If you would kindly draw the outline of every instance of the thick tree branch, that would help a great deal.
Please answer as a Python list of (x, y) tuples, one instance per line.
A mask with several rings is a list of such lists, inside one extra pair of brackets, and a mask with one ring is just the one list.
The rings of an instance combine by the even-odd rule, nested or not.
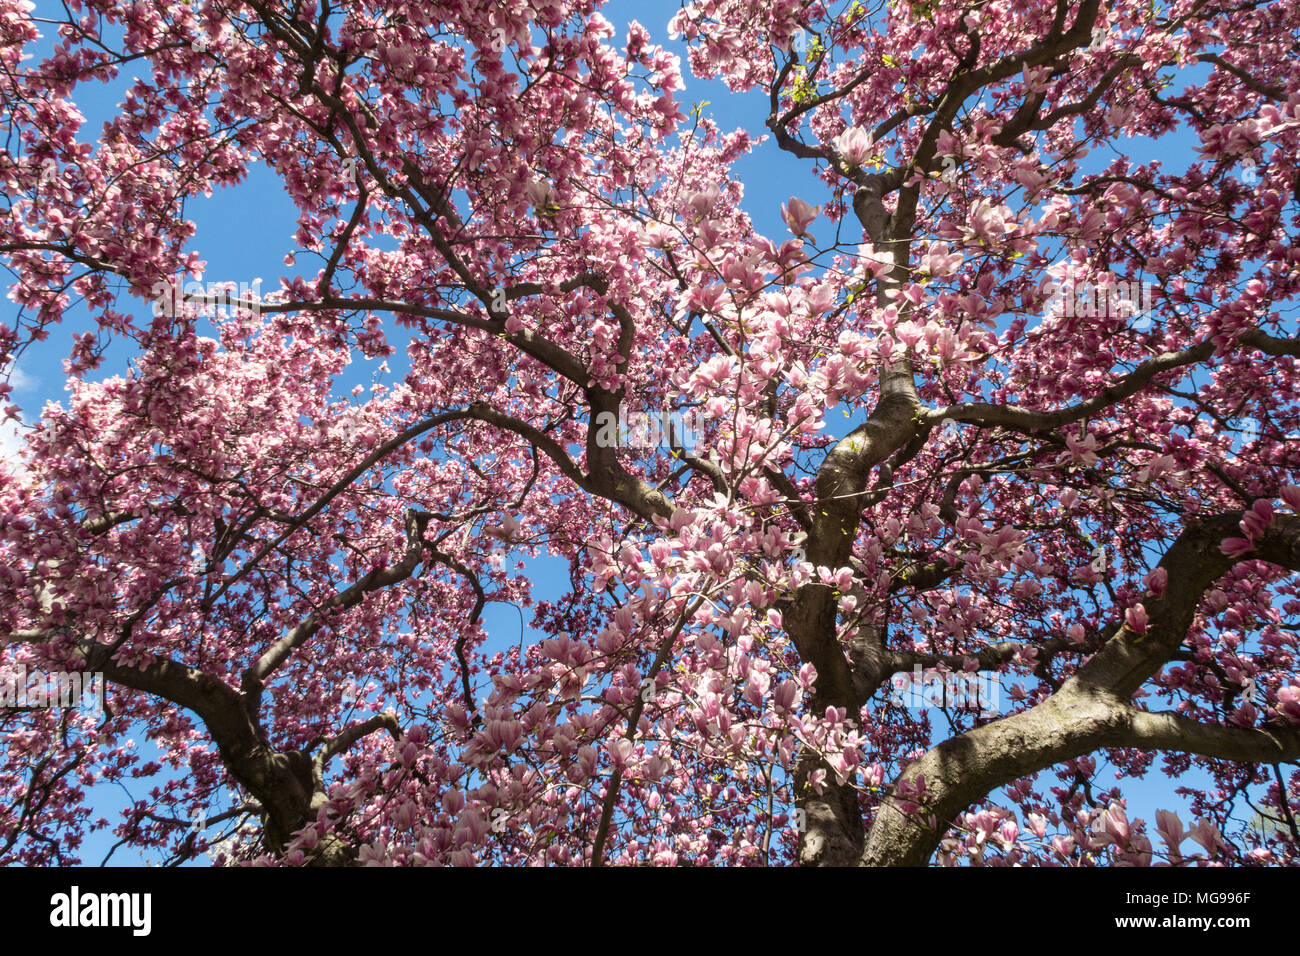
[(421, 561), (424, 546), (423, 534), (430, 516), (413, 510), (408, 510), (405, 516), (406, 549), (403, 558), (393, 565), (373, 569), (349, 587), (334, 594), (283, 636), (243, 674), (242, 686), (251, 713), (256, 713), (265, 682), (288, 659), (292, 652), (303, 645), (324, 626), (328, 612), (355, 607), (371, 592), (388, 587), (409, 577)]
[(401, 731), (396, 717), (392, 713), (377, 714), (362, 722), (352, 725), (326, 743), (316, 755), (314, 761), (316, 769), (320, 773), (334, 756), (345, 752), (365, 737), (379, 730), (386, 730), (395, 741), (401, 740)]
[(1154, 713), (1132, 710), (1122, 745), (1148, 751), (1161, 750), (1191, 753), (1211, 758), (1250, 763), (1269, 763), (1288, 762), (1300, 759), (1300, 728), (1243, 728), (1206, 724), (1173, 712)]
[(935, 426), (947, 418), (959, 422), (975, 424), (985, 427), (1000, 426), (1026, 431), (1051, 429), (1092, 416), (1140, 391), (1158, 375), (1202, 361), (1214, 354), (1215, 348), (1213, 342), (1205, 342), (1176, 352), (1164, 353), (1142, 363), (1133, 371), (1092, 397), (1065, 408), (1049, 411), (1028, 409), (1019, 406), (977, 402), (957, 404), (924, 413), (923, 420), (926, 425)]
[(863, 850), (862, 862), (871, 865), (923, 865), (957, 815), (993, 790), (1017, 778), (1107, 746), (1131, 746), (1182, 750), (1227, 759), (1286, 760), (1296, 755), (1296, 732), (1218, 728), (1159, 715), (1142, 715), (1129, 702), (1134, 692), (1172, 656), (1185, 636), (1205, 591), (1238, 560), (1260, 559), (1294, 571), (1300, 569), (1300, 516), (1280, 513), (1245, 558), (1228, 557), (1219, 545), (1236, 531), (1240, 512), (1190, 522), (1159, 563), (1167, 571), (1167, 589), (1163, 595), (1142, 595), (1148, 623), (1138, 631), (1124, 623), (1113, 628), (1105, 645), (1052, 695), (1038, 705), (944, 741), (907, 767), (894, 786), (910, 792), (923, 785), (924, 795), (915, 799), (920, 811), (908, 807), (905, 799), (891, 796), (882, 803)]
[(346, 490), (365, 472), (404, 445), (433, 428), (445, 423), (476, 417), (466, 411), (452, 411), (435, 415), (404, 430), (377, 448), (335, 482), (320, 498), (290, 522), (283, 532), (265, 545), (237, 572), (225, 581), (204, 603), (210, 607), (234, 584), (240, 580), (255, 567), (264, 557), (281, 544), (323, 510), (333, 499)]

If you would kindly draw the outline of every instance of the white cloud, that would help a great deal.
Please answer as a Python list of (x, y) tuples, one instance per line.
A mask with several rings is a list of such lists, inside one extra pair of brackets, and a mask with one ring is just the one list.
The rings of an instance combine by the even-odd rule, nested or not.
[[(15, 392), (29, 391), (35, 388), (39, 380), (28, 374), (15, 364), (7, 369), (7, 380)], [(5, 371), (0, 371), (0, 375), (5, 375)]]
[(20, 473), (25, 470), (19, 456), (19, 451), (23, 446), (25, 438), (25, 432), (20, 423), (12, 419), (7, 419), (0, 423), (0, 466), (14, 473)]
[[(26, 429), (23, 422), (6, 417), (0, 423), (0, 465), (17, 474), (25, 471), (20, 459), (19, 453), (25, 442)], [(6, 381), (12, 386), (13, 394), (33, 390), (39, 382), (36, 378), (24, 372), (17, 364), (12, 363), (7, 366), (0, 366), (0, 381)]]

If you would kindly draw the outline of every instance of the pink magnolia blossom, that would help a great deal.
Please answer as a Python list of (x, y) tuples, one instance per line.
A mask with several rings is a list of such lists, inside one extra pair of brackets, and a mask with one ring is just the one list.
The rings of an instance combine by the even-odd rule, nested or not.
[(792, 233), (797, 236), (801, 236), (805, 234), (809, 225), (821, 214), (821, 206), (813, 206), (796, 197), (792, 197), (787, 204), (782, 206), (781, 215)]
[(836, 150), (846, 163), (852, 166), (864, 166), (875, 157), (875, 144), (870, 132), (860, 127), (850, 126), (833, 139), (833, 144)]
[[(1136, 0), (1052, 10), (1041, 4), (827, 6), (783, 0), (692, 0), (636, 24), (577, 0), (403, 6), (356, 0), (341, 8), (95, 0), (87, 6), (0, 0), (0, 90), (8, 132), (0, 159), (0, 250), (11, 307), (0, 326), (0, 803), (1, 864), (81, 863), (95, 834), (152, 863), (372, 865), (1295, 865), (1300, 849), (1285, 821), (1297, 803), (1300, 501), (1294, 211), (1300, 132), (1294, 49), (1251, 38), (1300, 31), (1300, 6), (1189, 5), (1157, 20)], [(766, 104), (752, 129), (685, 98), (685, 70)], [(1180, 806), (1140, 820), (1130, 788), (1140, 776)], [(58, 681), (97, 672), (107, 686), (73, 707)], [(102, 793), (134, 780), (129, 806), (106, 808)], [(238, 230), (239, 256), (212, 226), (214, 210)]]

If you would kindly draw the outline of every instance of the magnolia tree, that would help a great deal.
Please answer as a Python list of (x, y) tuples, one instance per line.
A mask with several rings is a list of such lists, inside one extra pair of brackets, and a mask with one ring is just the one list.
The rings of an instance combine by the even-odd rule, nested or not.
[[(48, 405), (0, 476), (0, 679), (28, 681), (4, 701), (0, 860), (69, 863), (88, 834), (164, 859), (295, 864), (1285, 864), (1300, 861), (1300, 679), (1296, 644), (1300, 621), (1300, 344), (1289, 309), (1300, 288), (1296, 157), (1300, 147), (1299, 3), (989, 1), (959, 3), (700, 0), (675, 11), (667, 30), (689, 46), (689, 69), (761, 104), (766, 130), (727, 132), (679, 100), (681, 63), (636, 22), (617, 32), (593, 0), (225, 2), (0, 0), (5, 123), (0, 251), (12, 276), (0, 368), (78, 309), (64, 401)], [(278, 176), (299, 217), (282, 275), (263, 286), (207, 273), (186, 200), (222, 194), (258, 168)], [(762, 236), (744, 211), (733, 163), (751, 150), (784, 151), (809, 170), (806, 182), (749, 202), (781, 206), (789, 236)], [(102, 710), (31, 690), (32, 675), (103, 675)], [(77, 98), (110, 79), (126, 92), (101, 131), (87, 129)], [(493, 601), (528, 609), (528, 640), (489, 635), (482, 615)], [(1141, 777), (1163, 778), (1168, 799), (1151, 820), (1130, 812), (1124, 794)], [(118, 819), (102, 819), (95, 795), (122, 782), (134, 797)], [(536, 594), (545, 557), (568, 563), (568, 582)], [(121, 375), (99, 369), (114, 348), (129, 356)], [(376, 384), (351, 389), (378, 362)]]

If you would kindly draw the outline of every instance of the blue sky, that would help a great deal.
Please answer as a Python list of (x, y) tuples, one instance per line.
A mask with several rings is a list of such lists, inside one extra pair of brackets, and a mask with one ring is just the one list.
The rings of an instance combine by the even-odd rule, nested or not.
[[(276, 286), (285, 254), (294, 250), (295, 211), (275, 174), (258, 167), (241, 186), (191, 201), (186, 213), (198, 226), (193, 246), (208, 263), (206, 279), (248, 282), (261, 278), (263, 289)], [(780, 241), (788, 234), (779, 214), (780, 205), (794, 194), (819, 204), (825, 197), (825, 188), (806, 161), (798, 160), (768, 142), (738, 162), (734, 170), (745, 186), (744, 206), (760, 231)], [(654, 39), (681, 54), (687, 87), (681, 95), (685, 113), (693, 103), (708, 101), (707, 111), (725, 131), (739, 126), (761, 134), (768, 103), (761, 93), (732, 94), (721, 83), (702, 81), (689, 75), (683, 46), (667, 39), (666, 23), (678, 7), (676, 3), (615, 0), (604, 8), (605, 15), (620, 28), (633, 17), (648, 27)], [(63, 366), (73, 335), (93, 326), (84, 310), (74, 309), (47, 341), (34, 344), (23, 355), (11, 377), (15, 399), (30, 422), (45, 403), (63, 398)], [(1191, 775), (1175, 782), (1161, 777), (1158, 762), (1145, 781), (1124, 783), (1130, 814), (1153, 818), (1155, 809), (1181, 806), (1173, 787), (1194, 781)], [(82, 138), (96, 137), (102, 120), (113, 111), (124, 85), (130, 81), (129, 73), (114, 84), (78, 91), (78, 103), (88, 119)], [(522, 627), (531, 636), (516, 607), (492, 603), (485, 611), (484, 624), (491, 637), (490, 648), (517, 645)], [(559, 559), (530, 560), (529, 571), (536, 581), (534, 597), (555, 600), (568, 590), (568, 569)], [(125, 795), (115, 787), (95, 790), (94, 806), (109, 817), (125, 803)], [(88, 838), (83, 858), (96, 863), (115, 840), (105, 831)], [(111, 350), (98, 376), (123, 372), (131, 351), (121, 346)], [(340, 392), (370, 381), (374, 364), (350, 370), (340, 383)], [(1162, 140), (1158, 151), (1174, 166), (1183, 160), (1169, 151), (1193, 147), (1191, 140)], [(1140, 160), (1156, 154), (1152, 144), (1131, 140), (1123, 147)], [(139, 864), (141, 857), (123, 847), (113, 858), (114, 864)], [(0, 449), (12, 448), (15, 435), (0, 431)], [(850, 428), (856, 421), (833, 423), (834, 417), (827, 424), (832, 431)], [(132, 788), (142, 796), (151, 784), (143, 781)], [(1104, 769), (1096, 781), (1104, 788), (1110, 784)], [(50, 0), (38, 0), (38, 9), (51, 9)], [(147, 750), (147, 743), (140, 737), (137, 744)]]

